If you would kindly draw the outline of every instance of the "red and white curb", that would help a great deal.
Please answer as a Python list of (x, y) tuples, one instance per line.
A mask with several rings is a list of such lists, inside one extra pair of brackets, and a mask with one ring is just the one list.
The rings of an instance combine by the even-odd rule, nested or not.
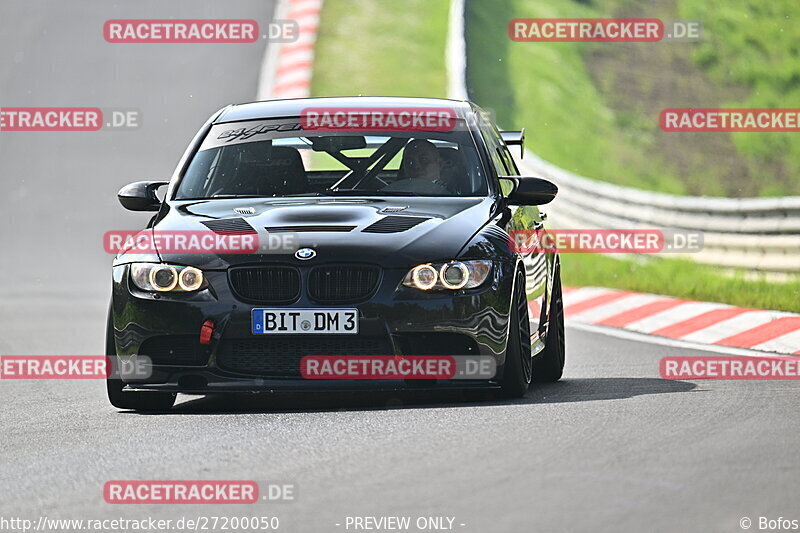
[(295, 20), (298, 24), (299, 36), (296, 41), (289, 43), (267, 43), (267, 50), (262, 63), (257, 96), (259, 100), (309, 97), (313, 70), (314, 50), (323, 0), (279, 0), (275, 10), (274, 20)]
[[(800, 315), (792, 313), (742, 308), (717, 303), (699, 302), (650, 294), (591, 287), (578, 288), (563, 288), (565, 317), (570, 322), (623, 329), (634, 332), (701, 344), (741, 348), (771, 353), (790, 354), (800, 354)], [(538, 307), (532, 306), (532, 312), (538, 313)]]

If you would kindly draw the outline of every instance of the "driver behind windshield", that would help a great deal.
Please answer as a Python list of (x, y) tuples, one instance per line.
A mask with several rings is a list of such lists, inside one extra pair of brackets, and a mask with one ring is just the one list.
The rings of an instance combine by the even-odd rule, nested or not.
[(435, 182), (440, 179), (440, 162), (437, 148), (432, 142), (422, 139), (417, 139), (409, 142), (404, 151), (401, 167), (405, 178), (415, 178), (424, 179)]
[(381, 190), (389, 192), (408, 192), (422, 194), (441, 194), (452, 195), (453, 191), (442, 173), (443, 164), (436, 146), (430, 141), (423, 139), (416, 139), (409, 142), (404, 149), (397, 180)]

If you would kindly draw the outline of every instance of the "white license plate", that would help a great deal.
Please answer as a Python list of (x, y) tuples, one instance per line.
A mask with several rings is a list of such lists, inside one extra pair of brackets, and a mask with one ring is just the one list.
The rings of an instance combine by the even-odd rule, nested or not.
[(358, 309), (273, 309), (257, 308), (252, 310), (252, 334), (358, 334)]

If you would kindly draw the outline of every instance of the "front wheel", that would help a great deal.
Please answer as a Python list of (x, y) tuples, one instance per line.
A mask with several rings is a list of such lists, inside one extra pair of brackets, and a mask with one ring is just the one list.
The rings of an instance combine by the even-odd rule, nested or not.
[(161, 392), (146, 392), (124, 391), (124, 382), (120, 379), (114, 379), (118, 374), (117, 370), (118, 366), (113, 331), (113, 323), (110, 310), (109, 312), (106, 333), (106, 348), (105, 352), (111, 363), (111, 371), (106, 381), (108, 399), (113, 406), (119, 409), (126, 409), (140, 411), (166, 411), (174, 405), (176, 394)]
[(562, 377), (565, 359), (564, 310), (560, 274), (560, 267), (554, 273), (554, 280), (549, 311), (549, 323), (545, 346), (541, 353), (533, 359), (533, 382), (556, 382)]
[(515, 278), (510, 317), (509, 334), (501, 384), (501, 392), (503, 396), (511, 398), (518, 398), (523, 396), (530, 385), (532, 373), (532, 367), (529, 314), (527, 298), (525, 288), (525, 275), (519, 270)]

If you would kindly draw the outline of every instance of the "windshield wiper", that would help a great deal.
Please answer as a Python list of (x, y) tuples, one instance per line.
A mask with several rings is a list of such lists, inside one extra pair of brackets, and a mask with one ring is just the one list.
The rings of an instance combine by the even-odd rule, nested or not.
[(249, 194), (216, 194), (209, 197), (203, 199), (214, 199), (221, 198), (219, 199), (238, 198), (269, 198), (272, 196)]
[(327, 190), (322, 194), (341, 195), (353, 195), (376, 196), (414, 196), (414, 193), (401, 191), (386, 191), (371, 189), (333, 189), (331, 190)]

